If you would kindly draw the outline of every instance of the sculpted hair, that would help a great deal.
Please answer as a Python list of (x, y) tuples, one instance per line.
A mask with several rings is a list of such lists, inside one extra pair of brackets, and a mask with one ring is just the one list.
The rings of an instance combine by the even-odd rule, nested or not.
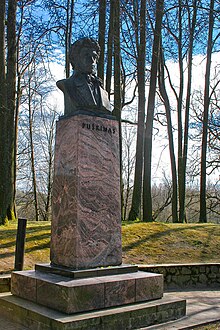
[(70, 48), (70, 52), (69, 56), (70, 62), (74, 70), (75, 64), (76, 62), (79, 57), (79, 54), (82, 48), (91, 48), (95, 50), (97, 53), (99, 57), (100, 53), (100, 47), (98, 43), (98, 42), (91, 38), (82, 38), (73, 43)]

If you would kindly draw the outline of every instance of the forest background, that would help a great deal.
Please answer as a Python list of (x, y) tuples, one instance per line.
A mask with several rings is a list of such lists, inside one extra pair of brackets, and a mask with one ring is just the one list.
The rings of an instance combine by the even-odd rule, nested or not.
[(17, 217), (39, 220), (50, 220), (55, 133), (56, 121), (63, 112), (63, 97), (56, 89), (55, 81), (71, 74), (71, 69), (68, 56), (71, 43), (85, 35), (100, 41), (101, 51), (97, 72), (109, 94), (114, 113), (120, 125), (122, 219), (131, 221), (142, 220), (148, 222), (156, 221), (179, 222), (220, 222), (220, 189), (219, 172), (220, 130), (219, 59), (220, 43), (219, 24), (220, 2), (216, 0), (207, 1), (203, 0), (156, 1), (136, 0), (98, 0), (87, 1), (77, 0), (3, 0), (0, 11), (0, 224)]

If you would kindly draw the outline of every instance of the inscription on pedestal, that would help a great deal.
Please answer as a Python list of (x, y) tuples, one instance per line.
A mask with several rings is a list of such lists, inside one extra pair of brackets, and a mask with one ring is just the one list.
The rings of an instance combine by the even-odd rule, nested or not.
[(118, 128), (118, 122), (114, 120), (91, 116), (80, 115), (58, 120), (57, 127), (55, 153), (55, 166), (53, 192), (53, 202), (52, 206), (53, 214), (51, 240), (51, 263), (57, 265), (64, 266), (75, 269), (79, 269), (113, 265), (120, 265), (122, 260), (121, 245), (120, 187), (119, 145)]
[(116, 132), (116, 127), (108, 127), (100, 125), (95, 124), (94, 122), (92, 123), (87, 123), (83, 122), (82, 124), (82, 128), (86, 128), (86, 129), (99, 131), (104, 132), (106, 132), (110, 134), (115, 134)]

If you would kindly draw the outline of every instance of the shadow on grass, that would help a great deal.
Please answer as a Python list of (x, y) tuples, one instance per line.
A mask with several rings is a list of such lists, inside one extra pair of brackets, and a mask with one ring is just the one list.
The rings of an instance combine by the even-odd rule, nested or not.
[(27, 228), (27, 232), (36, 232), (44, 230), (49, 230), (51, 229), (51, 225), (47, 225), (45, 226), (40, 225), (38, 226), (34, 226), (32, 227), (28, 226)]
[[(36, 245), (32, 247), (28, 248), (25, 249), (25, 254), (30, 253), (36, 251), (42, 250), (50, 247), (50, 241), (46, 242), (45, 244), (45, 242), (39, 245)], [(0, 259), (2, 259), (10, 257), (15, 255), (15, 251), (11, 252), (0, 253)]]
[[(50, 237), (50, 233), (46, 233), (44, 234), (31, 236), (29, 237), (26, 236), (25, 242), (37, 241)], [(3, 248), (9, 248), (15, 246), (16, 242), (16, 238), (15, 236), (15, 240), (6, 243), (0, 244), (0, 249)], [(29, 231), (26, 235), (30, 234)], [(1, 252), (0, 255), (1, 257)]]
[[(8, 229), (0, 230), (0, 240), (6, 239), (13, 238), (16, 240), (17, 228), (13, 229)], [(26, 235), (36, 232), (43, 231), (50, 231), (51, 227), (50, 225), (44, 226), (40, 226), (40, 225), (36, 227), (27, 227), (26, 231)], [(2, 246), (5, 244), (1, 245), (0, 244), (0, 248), (13, 246), (15, 243), (15, 241), (11, 241), (13, 242), (4, 243), (10, 245)]]
[[(28, 243), (35, 242), (39, 242), (48, 238), (48, 242), (43, 242), (35, 245), (29, 248), (25, 248), (25, 253), (28, 253), (39, 250), (42, 250), (46, 248), (49, 248), (50, 244), (50, 233), (51, 232), (47, 233), (40, 234), (40, 231), (50, 231), (50, 225), (46, 226), (29, 227), (27, 228), (26, 235), (25, 244)], [(17, 230), (15, 229), (13, 230), (5, 230), (4, 232), (4, 238), (5, 240), (5, 236), (9, 237), (9, 232), (14, 234), (13, 236), (14, 240), (6, 243), (0, 244), (0, 249), (14, 248), (14, 251), (1, 253), (1, 249), (0, 252), (0, 259), (3, 259), (15, 255), (16, 237)], [(3, 236), (3, 235), (0, 235), (0, 237)]]
[[(123, 252), (126, 252), (134, 248), (136, 248), (142, 244), (150, 240), (155, 240), (168, 235), (171, 233), (179, 232), (180, 231), (182, 232), (186, 230), (194, 230), (192, 229), (198, 230), (199, 227), (195, 225), (195, 226), (184, 227), (180, 228), (182, 227), (175, 228), (175, 227), (149, 235), (144, 236), (146, 237), (141, 237), (140, 239), (136, 241), (123, 246)], [(209, 226), (208, 225), (206, 229), (209, 233), (210, 240), (211, 239), (212, 232), (216, 230), (216, 227), (213, 228)], [(206, 225), (201, 228), (205, 229)]]
[[(136, 241), (123, 246), (123, 252), (126, 252), (141, 245), (142, 244), (150, 240), (157, 240), (172, 233), (178, 232), (182, 232), (186, 230), (197, 230), (199, 229), (198, 225), (191, 225), (188, 227), (180, 227), (176, 228), (176, 227), (171, 228), (149, 235), (144, 236), (146, 237), (141, 237)], [(50, 238), (50, 233), (46, 233), (39, 235), (32, 235), (34, 233), (41, 231), (50, 230), (51, 226), (49, 225), (43, 226), (39, 225), (39, 226), (28, 227), (26, 235), (31, 235), (26, 237), (26, 242), (39, 241), (43, 239)], [(0, 245), (0, 249), (6, 248), (10, 248), (14, 247), (15, 251), (16, 237), (16, 229), (4, 230), (4, 238), (6, 234), (13, 234), (14, 240)], [(49, 248), (50, 244), (50, 239), (48, 242), (34, 245), (33, 247), (27, 248), (25, 249), (25, 253), (30, 253), (34, 251), (41, 250), (46, 249), (44, 248)], [(206, 247), (208, 243), (212, 238), (212, 234), (216, 229), (216, 227), (208, 226), (203, 225), (202, 228), (206, 230), (209, 234), (206, 240)], [(2, 254), (0, 250), (0, 259), (7, 258), (7, 257), (14, 256), (15, 252), (6, 252)], [(205, 247), (201, 253), (206, 254)]]

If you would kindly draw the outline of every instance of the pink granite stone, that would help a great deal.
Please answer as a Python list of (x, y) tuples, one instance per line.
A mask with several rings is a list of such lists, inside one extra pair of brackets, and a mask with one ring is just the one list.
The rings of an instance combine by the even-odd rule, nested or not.
[(26, 299), (36, 302), (36, 282), (37, 284), (36, 276), (35, 272), (25, 271), (20, 272), (16, 271), (18, 272), (12, 272), (11, 277), (11, 290), (12, 294), (20, 297)]
[(163, 278), (160, 274), (156, 274), (143, 272), (139, 271), (141, 272), (138, 272), (138, 276), (136, 278), (136, 302), (144, 301), (149, 300), (162, 298), (163, 294)]
[[(48, 280), (42, 279), (37, 281), (37, 303), (38, 303), (56, 310), (58, 310), (68, 314), (91, 310), (104, 308), (104, 284), (99, 282), (94, 278), (87, 279), (81, 280), (71, 280), (71, 279), (64, 281), (56, 281), (48, 276)], [(62, 278), (59, 276), (55, 275), (56, 278)]]
[(161, 298), (163, 293), (163, 276), (159, 274), (140, 272), (139, 271), (131, 273), (112, 275), (96, 276), (78, 279), (74, 279), (49, 273), (45, 273), (38, 271), (21, 271), (12, 273), (12, 293), (17, 296), (37, 303), (38, 304), (69, 314), (101, 309), (106, 308), (151, 300)]
[(135, 302), (135, 280), (130, 279), (126, 280), (120, 280), (120, 275), (118, 275), (119, 279), (115, 281), (106, 281), (105, 284), (105, 307), (109, 307), (126, 304), (133, 303)]
[(120, 180), (119, 149), (118, 121), (103, 118), (84, 115), (79, 115), (59, 120), (57, 124), (55, 155), (55, 166), (53, 190), (51, 246), (51, 260), (52, 264), (69, 267), (75, 269), (79, 269), (113, 265), (120, 265), (122, 261), (121, 244)]

